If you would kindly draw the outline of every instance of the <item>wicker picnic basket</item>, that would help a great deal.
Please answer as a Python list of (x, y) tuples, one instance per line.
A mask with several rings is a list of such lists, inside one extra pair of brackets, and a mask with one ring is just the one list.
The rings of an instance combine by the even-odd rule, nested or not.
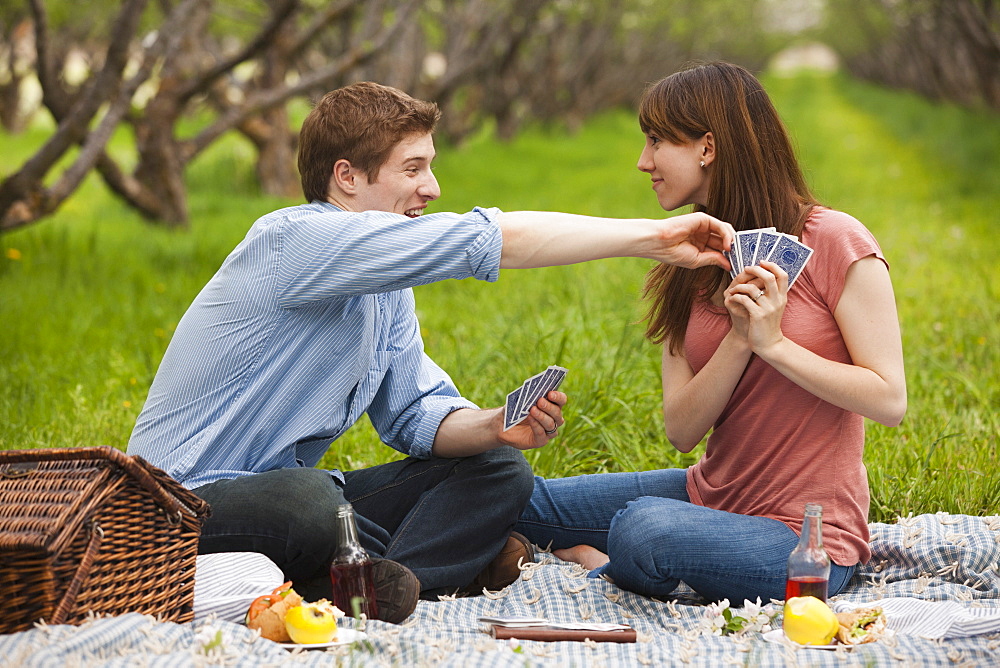
[(1, 451), (0, 458), (0, 634), (25, 630), (41, 619), (50, 624), (78, 624), (92, 612), (99, 614), (147, 613), (168, 621), (184, 622), (192, 619), (197, 545), (202, 520), (210, 512), (207, 504), (159, 469), (140, 459), (110, 447)]

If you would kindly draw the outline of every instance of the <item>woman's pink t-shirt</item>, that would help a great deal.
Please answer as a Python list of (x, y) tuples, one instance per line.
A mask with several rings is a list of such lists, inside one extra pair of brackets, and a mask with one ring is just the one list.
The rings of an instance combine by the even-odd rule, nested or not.
[[(866, 469), (863, 463), (864, 423), (861, 415), (841, 409), (804, 390), (754, 354), (709, 437), (704, 457), (687, 472), (687, 490), (692, 503), (729, 512), (777, 519), (800, 533), (806, 502), (823, 505), (823, 543), (834, 562), (844, 566), (867, 562), (870, 556), (867, 518), (870, 500)], [(788, 295), (781, 328), (786, 337), (822, 357), (847, 364), (853, 363), (833, 314), (841, 296), (848, 267), (857, 260), (873, 255), (886, 262), (874, 237), (859, 221), (844, 213), (816, 207), (806, 222), (800, 240), (815, 251)], [(727, 311), (702, 302), (694, 304), (685, 337), (685, 355), (696, 374), (707, 363), (732, 325)]]

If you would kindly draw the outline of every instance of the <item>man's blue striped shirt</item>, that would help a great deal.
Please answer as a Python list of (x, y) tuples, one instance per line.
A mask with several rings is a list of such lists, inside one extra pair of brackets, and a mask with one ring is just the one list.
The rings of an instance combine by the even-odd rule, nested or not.
[(502, 239), (495, 209), (477, 208), (467, 214), (435, 213), (414, 219), (386, 212), (347, 213), (327, 203), (315, 202), (273, 212), (259, 219), (196, 298), (178, 324), (129, 441), (128, 452), (142, 456), (190, 488), (233, 477), (282, 468), (317, 465), (329, 446), (366, 412), (383, 442), (408, 455), (428, 457), (440, 422), (450, 411), (476, 405), (462, 398), (448, 375), (424, 353), (411, 287), (451, 278), (495, 281), (499, 276)]

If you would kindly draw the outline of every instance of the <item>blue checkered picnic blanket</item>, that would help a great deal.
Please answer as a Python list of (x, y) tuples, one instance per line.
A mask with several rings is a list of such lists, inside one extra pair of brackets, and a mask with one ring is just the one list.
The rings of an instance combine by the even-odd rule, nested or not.
[[(977, 517), (939, 513), (899, 519), (895, 524), (871, 524), (873, 559), (855, 575), (845, 592), (833, 599), (835, 605), (897, 598), (958, 603), (942, 605), (942, 614), (976, 613), (977, 636), (928, 638), (909, 634), (906, 627), (880, 642), (834, 650), (812, 649), (765, 641), (760, 633), (714, 636), (705, 603), (683, 587), (665, 602), (635, 595), (602, 580), (585, 578), (582, 569), (539, 552), (537, 565), (529, 565), (518, 582), (492, 596), (420, 603), (415, 613), (402, 625), (366, 622), (367, 641), (320, 651), (289, 651), (238, 624), (207, 618), (188, 624), (160, 623), (139, 613), (91, 620), (80, 626), (45, 626), (0, 638), (0, 664), (20, 666), (166, 667), (217, 665), (261, 666), (298, 665), (515, 667), (534, 666), (718, 666), (733, 665), (776, 666), (797, 665), (824, 666), (900, 665), (913, 666), (1000, 666), (1000, 517)], [(637, 643), (500, 641), (493, 639), (478, 618), (485, 615), (542, 617), (559, 622), (612, 622), (629, 624), (637, 630)]]

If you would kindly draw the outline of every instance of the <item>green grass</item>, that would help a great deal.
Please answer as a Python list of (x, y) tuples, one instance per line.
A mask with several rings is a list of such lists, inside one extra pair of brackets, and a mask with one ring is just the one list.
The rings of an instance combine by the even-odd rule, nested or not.
[[(1000, 320), (996, 224), (1000, 219), (1000, 117), (939, 105), (844, 78), (802, 77), (765, 80), (796, 141), (807, 176), (823, 202), (861, 218), (878, 237), (891, 266), (903, 330), (910, 404), (904, 423), (894, 430), (869, 422), (866, 458), (872, 489), (872, 521), (886, 521), (903, 514), (944, 511), (977, 514), (1000, 513), (1000, 476), (997, 472), (1000, 393), (997, 366)], [(92, 180), (55, 217), (0, 239), (0, 448), (95, 445), (124, 446), (171, 333), (188, 304), (256, 217), (288, 202), (262, 197), (254, 187), (250, 148), (230, 138), (195, 163), (189, 174), (192, 229), (176, 233), (147, 225)], [(643, 341), (639, 290), (648, 262), (621, 258), (572, 267), (504, 272), (498, 284), (449, 281), (416, 289), (427, 352), (450, 373), (464, 394), (484, 407), (497, 404), (526, 377), (555, 362), (571, 369), (564, 387), (572, 398), (561, 438), (529, 456), (539, 474), (550, 475), (691, 465), (701, 453), (676, 453), (662, 436), (658, 348)], [(634, 168), (642, 142), (633, 114), (624, 111), (597, 116), (575, 135), (536, 127), (509, 144), (500, 144), (484, 133), (460, 148), (440, 146), (436, 170), (445, 194), (434, 209), (464, 210), (476, 204), (512, 209), (551, 209), (603, 215), (662, 216), (645, 177)], [(350, 430), (322, 464), (356, 468), (395, 458), (364, 421)], [(18, 137), (0, 137), (7, 171), (46, 137), (44, 128)]]

